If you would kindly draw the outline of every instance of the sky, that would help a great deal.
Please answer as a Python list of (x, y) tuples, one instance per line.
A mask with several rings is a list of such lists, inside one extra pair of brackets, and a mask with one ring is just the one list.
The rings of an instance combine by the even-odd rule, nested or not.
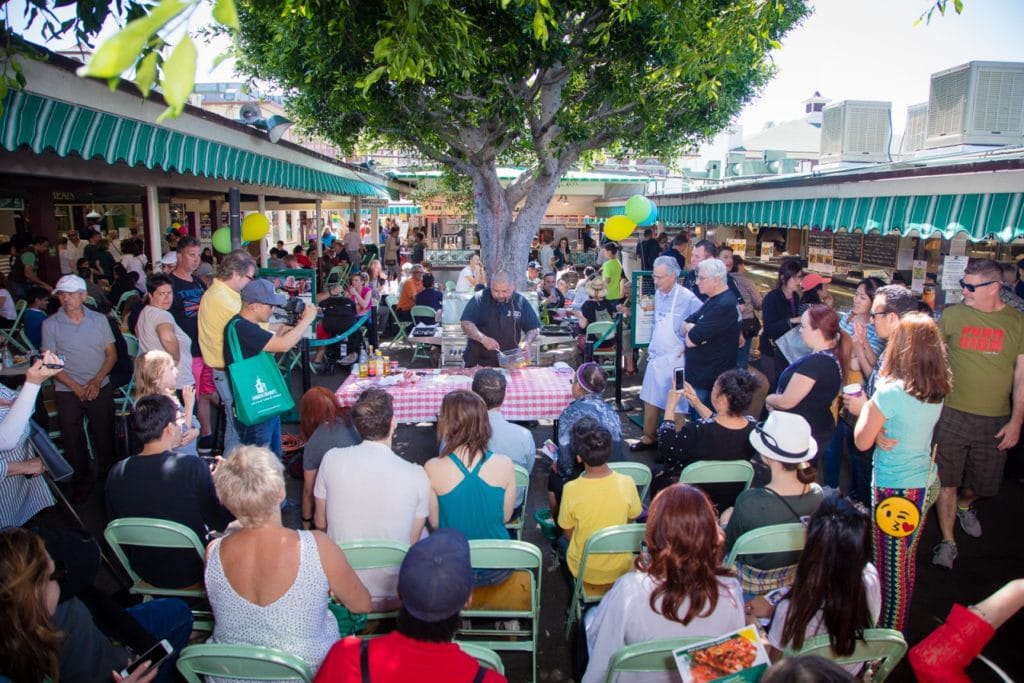
[(893, 127), (897, 133), (904, 129), (907, 106), (927, 101), (930, 74), (971, 61), (1024, 61), (1024, 0), (965, 0), (963, 14), (957, 16), (950, 7), (945, 16), (935, 13), (930, 24), (912, 25), (931, 0), (813, 0), (814, 13), (782, 39), (782, 48), (774, 54), (778, 74), (737, 119), (747, 135), (761, 129), (767, 121), (782, 122), (803, 117), (803, 101), (817, 91), (834, 102), (845, 100), (879, 100), (892, 102)]
[[(847, 99), (892, 101), (893, 125), (897, 135), (904, 129), (907, 106), (927, 101), (930, 74), (973, 60), (1024, 62), (1024, 40), (1020, 39), (1024, 21), (1024, 0), (965, 0), (963, 14), (957, 15), (950, 9), (945, 17), (935, 13), (930, 24), (913, 25), (933, 0), (810, 0), (815, 12), (782, 40), (782, 48), (773, 54), (778, 74), (737, 118), (747, 135), (758, 131), (769, 121), (777, 123), (803, 117), (803, 101), (817, 91), (834, 102)], [(227, 61), (211, 72), (212, 62), (221, 50), (215, 47), (201, 48), (197, 82), (238, 81)], [(194, 30), (209, 22), (210, 3), (202, 4), (191, 19), (190, 26)], [(8, 5), (11, 18), (19, 17), (25, 0), (12, 0)]]

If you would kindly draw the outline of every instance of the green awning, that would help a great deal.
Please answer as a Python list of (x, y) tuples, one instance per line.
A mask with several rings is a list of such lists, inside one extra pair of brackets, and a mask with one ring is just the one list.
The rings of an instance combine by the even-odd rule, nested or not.
[(0, 145), (12, 152), (24, 146), (39, 154), (50, 149), (62, 158), (74, 154), (86, 159), (102, 159), (111, 165), (122, 161), (130, 167), (142, 166), (146, 168), (319, 194), (389, 198), (388, 188), (365, 181), (353, 171), (340, 167), (334, 172), (319, 170), (139, 121), (26, 92), (11, 92), (6, 99), (0, 121)]
[[(699, 203), (667, 206), (659, 205), (659, 219), (670, 225), (691, 224), (750, 224), (763, 227), (819, 227), (826, 230), (877, 231), (887, 234), (952, 237), (964, 232), (970, 240), (994, 238), (1005, 243), (1024, 236), (1024, 193), (1007, 193), (827, 198), (720, 203)], [(606, 207), (597, 208), (598, 215), (608, 216), (623, 212), (622, 207)]]

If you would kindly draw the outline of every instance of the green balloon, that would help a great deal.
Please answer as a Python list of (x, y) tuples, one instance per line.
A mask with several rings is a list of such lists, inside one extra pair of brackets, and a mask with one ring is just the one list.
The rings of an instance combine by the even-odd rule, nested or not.
[(231, 242), (230, 229), (226, 227), (222, 227), (214, 232), (211, 239), (214, 249), (221, 253), (226, 254), (231, 252)]
[(644, 195), (634, 195), (628, 199), (625, 205), (625, 214), (629, 219), (638, 224), (645, 220), (650, 212), (650, 204)]

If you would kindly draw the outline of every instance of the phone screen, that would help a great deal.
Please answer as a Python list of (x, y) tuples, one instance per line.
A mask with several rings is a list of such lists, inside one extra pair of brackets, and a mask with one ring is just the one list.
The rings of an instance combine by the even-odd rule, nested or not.
[(159, 667), (162, 663), (173, 651), (173, 649), (167, 640), (161, 640), (151, 648), (142, 654), (135, 660), (124, 668), (120, 673), (121, 678), (126, 678), (142, 666), (147, 662), (152, 662), (151, 670)]
[(675, 390), (682, 391), (684, 387), (685, 381), (685, 367), (677, 367), (674, 371), (674, 382)]

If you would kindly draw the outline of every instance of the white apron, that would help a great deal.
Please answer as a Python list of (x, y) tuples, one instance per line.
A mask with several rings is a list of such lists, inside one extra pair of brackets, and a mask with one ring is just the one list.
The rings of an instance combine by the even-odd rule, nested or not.
[[(670, 306), (667, 311), (655, 311), (656, 320), (648, 350), (648, 361), (640, 394), (641, 400), (662, 409), (665, 407), (668, 392), (674, 385), (674, 368), (684, 366), (684, 359), (681, 353), (685, 348), (685, 341), (679, 338), (674, 327), (674, 311), (681, 288), (676, 284)], [(677, 413), (686, 413), (689, 409), (686, 399), (681, 399), (676, 409)]]

